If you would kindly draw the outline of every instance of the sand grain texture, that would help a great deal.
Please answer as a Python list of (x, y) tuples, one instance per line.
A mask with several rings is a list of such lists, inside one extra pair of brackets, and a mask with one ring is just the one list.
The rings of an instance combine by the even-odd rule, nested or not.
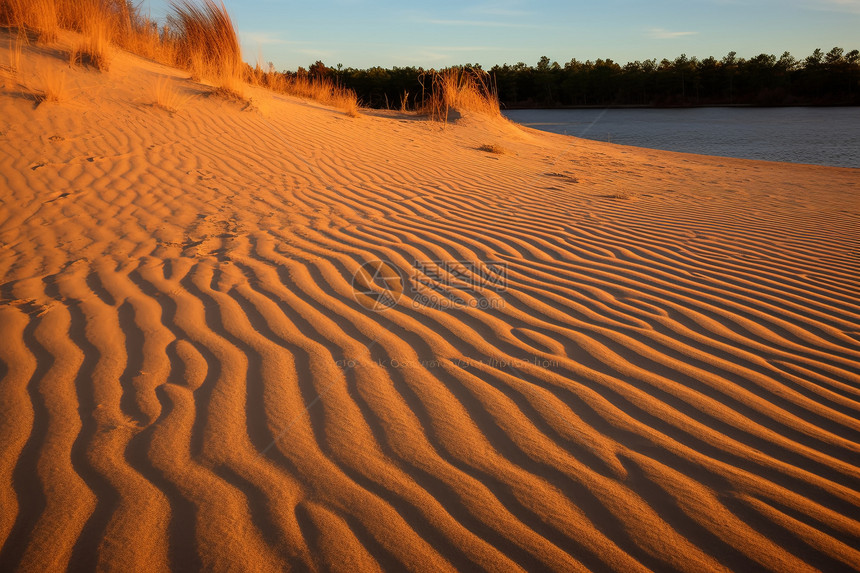
[[(641, 150), (550, 135), (470, 116), (446, 127), (410, 115), (370, 113), (354, 120), (333, 109), (248, 88), (254, 104), (221, 100), (177, 71), (119, 53), (108, 74), (69, 68), (67, 101), (35, 105), (27, 71), (64, 66), (59, 49), (27, 47), (19, 77), (3, 76), (0, 114), (0, 571), (304, 570), (855, 571), (860, 563), (860, 178), (856, 170), (763, 163)], [(384, 260), (404, 276), (404, 297), (384, 313), (368, 310), (354, 295), (352, 277), (362, 264)], [(414, 263), (434, 260), (506, 264), (507, 289), (469, 288), (468, 276), (420, 276)], [(191, 101), (175, 114), (152, 105), (151, 87), (165, 76)], [(430, 283), (458, 308), (435, 308), (417, 299), (418, 278)], [(479, 150), (490, 143), (505, 147), (503, 156)]]

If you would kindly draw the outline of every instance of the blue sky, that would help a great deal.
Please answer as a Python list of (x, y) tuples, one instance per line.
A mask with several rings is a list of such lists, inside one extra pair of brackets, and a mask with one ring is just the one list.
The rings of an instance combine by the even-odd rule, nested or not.
[[(403, 66), (443, 67), (451, 64), (479, 63), (488, 68), (495, 64), (525, 62), (532, 65), (543, 55), (562, 64), (572, 59), (610, 58), (620, 63), (635, 60), (671, 58), (681, 55), (721, 57), (733, 50), (743, 57), (788, 51), (800, 59), (818, 48), (860, 49), (860, 0), (685, 0), (654, 0), (647, 2), (608, 0), (585, 2), (499, 0), (495, 2), (441, 0), (434, 2), (347, 0), (292, 1), (286, 0), (224, 0), (239, 30), (246, 61), (255, 62), (260, 55), (263, 62), (272, 61), (278, 70), (306, 66), (321, 58), (329, 67), (341, 63), (346, 67)], [(142, 6), (158, 19), (165, 15), (167, 0), (145, 0)]]

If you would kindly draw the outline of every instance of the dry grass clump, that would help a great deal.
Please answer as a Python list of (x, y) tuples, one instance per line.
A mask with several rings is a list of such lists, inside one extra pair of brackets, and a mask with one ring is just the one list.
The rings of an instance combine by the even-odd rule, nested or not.
[(360, 115), (358, 98), (352, 90), (346, 90), (346, 93), (339, 99), (334, 102), (333, 106), (344, 111), (349, 117), (358, 118)]
[(175, 83), (166, 77), (160, 77), (153, 86), (152, 90), (152, 94), (154, 101), (154, 105), (172, 113), (178, 112), (190, 101), (194, 98), (194, 96), (183, 94), (176, 88)]
[(211, 93), (222, 98), (241, 102), (250, 103), (250, 99), (246, 96), (245, 89), (247, 85), (241, 78), (227, 75), (226, 74), (216, 81), (217, 85)]
[(569, 183), (577, 183), (579, 182), (578, 178), (573, 175), (566, 173), (556, 172), (554, 171), (546, 173), (547, 176), (556, 178), (560, 179)]
[(58, 8), (55, 0), (0, 0), (0, 25), (16, 28), (34, 33), (40, 42), (52, 42), (57, 40), (60, 29), (60, 23), (58, 17)]
[(208, 79), (227, 92), (243, 97), (242, 79), (244, 67), (241, 57), (241, 51), (235, 27), (223, 3), (217, 3), (213, 0), (199, 0), (199, 3), (188, 0), (173, 0), (171, 3), (172, 15), (168, 18), (176, 38), (176, 63), (189, 70), (196, 79)]
[(615, 192), (605, 195), (604, 197), (612, 199), (629, 201), (638, 198), (638, 193), (630, 191), (626, 189), (622, 189)]
[[(245, 101), (245, 81), (277, 92), (313, 99), (342, 110), (350, 116), (359, 116), (359, 103), (355, 93), (338, 85), (328, 78), (311, 78), (306, 75), (288, 76), (270, 69), (265, 73), (259, 64), (254, 70), (242, 61), (240, 46), (234, 24), (221, 0), (170, 0), (171, 13), (162, 29), (148, 18), (141, 16), (139, 6), (128, 0), (0, 0), (0, 24), (18, 29), (24, 39), (33, 32), (40, 41), (54, 41), (61, 28), (80, 32), (82, 41), (70, 50), (69, 59), (71, 65), (89, 65), (103, 71), (109, 70), (113, 45), (169, 65), (186, 68), (196, 80), (207, 80), (216, 86), (215, 94)], [(16, 60), (9, 67), (17, 69), (18, 64)], [(169, 97), (165, 92), (161, 98)], [(20, 59), (20, 46), (17, 53)]]
[(440, 121), (448, 121), (451, 111), (461, 112), (466, 111), (496, 117), (501, 115), (497, 91), (491, 82), (488, 74), (480, 70), (461, 68), (451, 68), (438, 72), (431, 72), (431, 83), (430, 94), (419, 108), (419, 112), (429, 115), (432, 119)]
[(500, 154), (505, 154), (508, 152), (506, 148), (496, 144), (484, 144), (480, 146), (479, 145), (478, 150), (489, 153), (497, 154), (502, 155)]
[(8, 52), (9, 56), (8, 63), (8, 69), (11, 73), (13, 77), (17, 75), (20, 70), (20, 66), (22, 53), (23, 44), (27, 42), (26, 34), (20, 30), (16, 33), (9, 35), (9, 45)]
[(108, 71), (112, 57), (111, 48), (112, 41), (117, 34), (117, 30), (121, 22), (120, 14), (116, 14), (110, 10), (110, 4), (97, 0), (85, 0), (77, 4), (78, 10), (69, 15), (70, 22), (81, 34), (83, 38), (80, 44), (70, 52), (70, 64), (90, 65), (101, 71)]
[(115, 45), (130, 51), (169, 65), (176, 65), (176, 36), (168, 29), (159, 30), (156, 24), (140, 14), (140, 7), (130, 0), (0, 0), (0, 26), (7, 26), (29, 35), (34, 35), (39, 42), (51, 42), (57, 40), (60, 28), (74, 31), (83, 35), (80, 43), (72, 48), (69, 59), (72, 64), (91, 65), (103, 71), (109, 68), (111, 57), (111, 46)]
[(147, 17), (132, 17), (133, 27), (131, 33), (120, 42), (121, 47), (131, 52), (162, 63), (173, 66), (176, 61), (176, 42), (167, 26), (160, 30), (157, 22), (151, 20)]
[(110, 61), (110, 47), (112, 43), (122, 44), (137, 35), (139, 18), (136, 8), (126, 0), (0, 0), (0, 25), (9, 26), (27, 34), (33, 33), (39, 42), (52, 42), (57, 40), (60, 29), (66, 29), (78, 32), (83, 36), (81, 43), (72, 49), (69, 62), (89, 64), (103, 71), (108, 69)]
[(327, 78), (312, 78), (306, 75), (298, 75), (291, 78), (285, 78), (278, 91), (291, 95), (311, 99), (342, 110), (351, 117), (359, 116), (359, 105), (357, 97), (354, 91), (340, 86)]
[(60, 70), (54, 67), (48, 67), (38, 74), (41, 86), (41, 90), (36, 92), (36, 97), (39, 102), (59, 102), (68, 98), (68, 92), (66, 86), (66, 75), (65, 70)]
[(313, 77), (306, 73), (299, 73), (291, 76), (284, 73), (277, 73), (270, 64), (268, 71), (264, 71), (260, 62), (253, 68), (246, 66), (244, 78), (250, 84), (263, 87), (276, 92), (317, 101), (344, 111), (349, 117), (358, 117), (360, 106), (357, 96), (353, 90), (342, 87), (328, 77)]

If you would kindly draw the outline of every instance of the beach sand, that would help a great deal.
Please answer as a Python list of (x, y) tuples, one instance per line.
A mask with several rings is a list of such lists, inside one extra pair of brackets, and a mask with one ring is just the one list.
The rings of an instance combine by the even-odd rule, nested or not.
[[(357, 119), (315, 103), (248, 88), (249, 101), (224, 100), (178, 71), (120, 52), (107, 73), (69, 65), (58, 47), (28, 46), (17, 75), (1, 72), (0, 112), (0, 571), (160, 571), (400, 570), (833, 571), (860, 566), (860, 175), (857, 170), (727, 159), (638, 149), (548, 134), (470, 114), (446, 125), (409, 114), (366, 111)], [(36, 104), (35, 95), (44, 80), (65, 75), (65, 100)], [(159, 77), (187, 102), (175, 113), (153, 105)]]

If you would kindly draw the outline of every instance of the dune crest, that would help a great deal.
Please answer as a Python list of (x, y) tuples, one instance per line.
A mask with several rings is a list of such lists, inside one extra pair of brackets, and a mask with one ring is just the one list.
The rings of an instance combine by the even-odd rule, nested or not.
[[(430, 570), (803, 571), (855, 570), (860, 562), (860, 272), (856, 170), (732, 160), (635, 149), (550, 135), (472, 116), (445, 126), (409, 114), (367, 112), (359, 120), (315, 103), (247, 88), (250, 103), (221, 98), (177, 71), (118, 51), (106, 75), (82, 68), (66, 69), (66, 99), (36, 104), (37, 71), (57, 73), (66, 65), (54, 48), (25, 47), (18, 77), (4, 76), (0, 105), (0, 570)], [(172, 112), (155, 100), (167, 84), (185, 98)], [(360, 267), (385, 272), (354, 280)]]

